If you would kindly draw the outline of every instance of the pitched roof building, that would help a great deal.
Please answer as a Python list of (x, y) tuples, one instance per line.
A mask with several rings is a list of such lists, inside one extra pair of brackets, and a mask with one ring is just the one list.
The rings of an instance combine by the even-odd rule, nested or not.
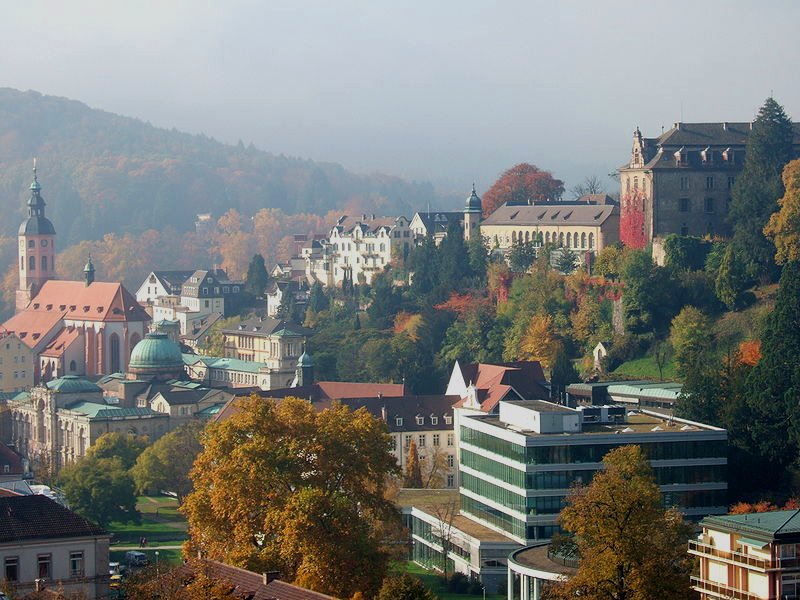
[[(628, 246), (640, 248), (671, 233), (697, 236), (730, 234), (727, 219), (733, 186), (744, 165), (746, 145), (752, 126), (751, 122), (677, 123), (657, 137), (644, 137), (638, 127), (634, 132), (630, 160), (619, 168), (621, 205), (620, 224), (621, 240)], [(795, 155), (800, 155), (800, 124), (794, 123), (794, 139)]]

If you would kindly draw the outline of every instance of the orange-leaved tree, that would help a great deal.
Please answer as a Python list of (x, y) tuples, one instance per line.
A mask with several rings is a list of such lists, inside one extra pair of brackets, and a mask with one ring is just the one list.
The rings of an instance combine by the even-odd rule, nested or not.
[(528, 163), (520, 163), (505, 171), (491, 187), (485, 193), (482, 199), (483, 213), (486, 217), (503, 204), (509, 202), (520, 204), (560, 199), (564, 191), (564, 182), (554, 178), (552, 174)]
[(185, 551), (259, 572), (278, 570), (282, 577), (319, 592), (346, 598), (360, 590), (371, 598), (379, 588), (387, 567), (386, 553), (381, 547), (381, 524), (398, 517), (396, 510), (384, 494), (388, 474), (396, 473), (396, 462), (390, 451), (390, 439), (385, 424), (362, 409), (353, 412), (339, 404), (319, 412), (307, 401), (289, 397), (279, 403), (254, 396), (238, 401), (234, 414), (224, 421), (210, 425), (202, 438), (204, 447), (191, 474), (195, 488), (181, 508), (188, 518), (190, 538)]

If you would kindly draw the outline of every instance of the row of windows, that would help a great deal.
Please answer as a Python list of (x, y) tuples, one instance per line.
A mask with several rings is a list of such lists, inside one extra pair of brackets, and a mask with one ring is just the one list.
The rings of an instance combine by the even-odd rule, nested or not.
[[(49, 243), (48, 239), (42, 239), (40, 243), (41, 248), (42, 247), (47, 247)], [(32, 240), (28, 240), (28, 248), (35, 248), (35, 240), (30, 239)]]
[[(16, 364), (25, 364), (27, 361), (27, 357), (23, 355), (14, 355), (13, 359), (13, 363)], [(4, 362), (3, 357), (0, 356), (0, 364), (1, 366)]]
[[(624, 441), (609, 443), (582, 445), (522, 446), (470, 428), (461, 426), (461, 441), (516, 461), (528, 464), (567, 464), (591, 462), (601, 462), (603, 457), (612, 449), (628, 444)], [(666, 460), (708, 458), (723, 458), (727, 456), (727, 443), (723, 440), (693, 441), (686, 440), (666, 442), (655, 440), (651, 443), (640, 444), (647, 457), (651, 460)]]
[(520, 537), (526, 537), (526, 523), (479, 501), (461, 494), (461, 508), (462, 512), (473, 515), (477, 518), (485, 521), (513, 535)]
[(537, 242), (540, 244), (555, 244), (561, 247), (580, 249), (594, 249), (595, 241), (594, 233), (588, 233), (584, 232), (580, 234), (568, 232), (552, 233), (548, 231), (543, 234), (542, 232), (518, 231), (511, 231), (511, 240), (512, 244), (520, 243)]
[[(715, 199), (711, 197), (708, 197), (704, 199), (703, 209), (705, 213), (712, 213), (716, 212), (716, 204)], [(678, 203), (678, 208), (679, 212), (691, 212), (691, 202), (689, 198), (679, 198)], [(728, 209), (732, 200), (728, 197), (726, 209)]]
[[(418, 448), (425, 448), (427, 443), (427, 438), (426, 434), (418, 434), (416, 444)], [(405, 434), (404, 439), (404, 448), (407, 450), (410, 446), (413, 437), (412, 434)], [(439, 447), (441, 442), (440, 434), (432, 434), (432, 445), (435, 447)], [(447, 446), (452, 448), (454, 440), (453, 434), (447, 434)], [(452, 467), (454, 463), (454, 455), (448, 455), (448, 464)], [(393, 446), (396, 444), (393, 437)]]
[[(680, 180), (680, 190), (686, 190), (690, 189), (690, 178), (687, 176), (682, 176)], [(705, 189), (714, 189), (716, 182), (714, 176), (705, 176)], [(735, 176), (727, 176), (727, 189), (732, 189), (735, 184)]]
[[(25, 379), (27, 375), (27, 372), (23, 370), (24, 371), (13, 371), (13, 379)], [(0, 381), (2, 381), (4, 377), (4, 373), (0, 371)]]
[[(417, 415), (415, 418), (416, 425), (421, 426), (425, 424), (425, 417), (421, 415)], [(429, 416), (431, 425), (438, 425), (439, 421), (439, 417), (433, 414)], [(395, 425), (399, 427), (403, 426), (404, 421), (404, 417), (395, 417)], [(452, 424), (452, 415), (444, 415), (444, 420), (445, 424), (450, 425)]]
[[(84, 577), (84, 553), (81, 551), (71, 551), (69, 554), (68, 565), (70, 577), (75, 578)], [(20, 581), (20, 560), (18, 556), (9, 556), (4, 558), (4, 568), (5, 580), (12, 582)], [(48, 580), (52, 579), (52, 554), (38, 554), (37, 559), (36, 568), (37, 578)]]
[[(36, 256), (28, 256), (28, 271), (36, 271)], [(48, 271), (48, 257), (42, 255), (40, 265), (42, 271)], [(54, 271), (55, 267), (54, 262), (54, 258), (50, 256), (49, 263), (49, 269)], [(25, 271), (25, 258), (20, 256), (20, 266), (21, 270)]]

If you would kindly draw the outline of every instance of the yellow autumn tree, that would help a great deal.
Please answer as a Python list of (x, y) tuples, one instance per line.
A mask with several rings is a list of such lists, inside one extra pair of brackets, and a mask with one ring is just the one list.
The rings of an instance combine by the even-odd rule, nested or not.
[(779, 210), (771, 215), (770, 219), (764, 229), (764, 234), (772, 240), (776, 247), (776, 262), (783, 264), (787, 262), (800, 260), (800, 158), (787, 163), (783, 171), (783, 180), (785, 188), (784, 196), (778, 200)]
[(518, 355), (518, 360), (539, 361), (544, 368), (550, 368), (561, 345), (560, 341), (554, 332), (553, 321), (549, 315), (537, 314), (532, 317), (523, 337), (520, 341)]
[(386, 570), (387, 556), (381, 545), (381, 528), (384, 522), (398, 518), (395, 507), (384, 497), (387, 475), (396, 473), (396, 462), (390, 451), (390, 439), (385, 424), (362, 409), (354, 412), (339, 404), (319, 412), (307, 401), (289, 397), (279, 403), (254, 396), (238, 402), (235, 413), (224, 422), (211, 424), (202, 438), (204, 447), (191, 473), (194, 489), (181, 508), (188, 518), (190, 538), (186, 549), (189, 556), (201, 551), (203, 556), (259, 572), (277, 570), (301, 586), (346, 599), (359, 590), (371, 597), (377, 592)]

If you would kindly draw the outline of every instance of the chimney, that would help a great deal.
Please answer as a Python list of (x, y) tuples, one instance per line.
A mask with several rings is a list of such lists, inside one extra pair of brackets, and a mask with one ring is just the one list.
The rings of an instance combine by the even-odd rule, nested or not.
[(384, 404), (381, 408), (381, 417), (384, 422), (388, 422), (387, 417), (387, 412), (386, 407)]
[(266, 585), (272, 581), (277, 580), (279, 576), (279, 571), (268, 571), (262, 573), (262, 580), (264, 585)]
[(372, 213), (371, 218), (373, 221), (377, 218), (376, 217), (375, 213)]
[(722, 129), (725, 131), (727, 131), (728, 127), (728, 123), (727, 122), (723, 122), (722, 125)]
[(362, 213), (362, 221), (366, 221), (367, 220), (367, 216), (366, 213)]
[(674, 126), (675, 129), (680, 131), (681, 129), (681, 122), (676, 122), (675, 121)]

